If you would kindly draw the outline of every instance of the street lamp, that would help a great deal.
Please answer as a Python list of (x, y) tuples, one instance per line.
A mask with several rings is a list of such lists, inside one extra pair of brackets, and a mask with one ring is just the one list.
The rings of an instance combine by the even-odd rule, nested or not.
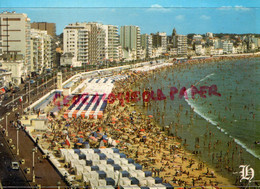
[(13, 104), (12, 111), (14, 111), (14, 104), (15, 106), (14, 101), (14, 94), (12, 94), (12, 100)]
[(35, 182), (35, 178), (34, 167), (34, 158), (35, 148), (32, 149), (33, 160), (32, 173), (32, 182)]
[(9, 111), (7, 114), (6, 112), (6, 137), (8, 137), (8, 115), (10, 115)]
[(60, 189), (61, 182), (59, 180), (57, 183), (58, 189)]
[(17, 126), (17, 155), (19, 155), (19, 128)]
[(39, 83), (38, 85), (39, 81), (37, 81), (37, 86), (36, 91), (37, 89), (37, 96), (38, 94), (38, 87)]

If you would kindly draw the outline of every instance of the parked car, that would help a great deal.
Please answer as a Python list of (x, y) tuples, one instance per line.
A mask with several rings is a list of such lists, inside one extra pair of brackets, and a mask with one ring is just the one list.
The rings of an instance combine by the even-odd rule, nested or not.
[(11, 168), (14, 170), (19, 170), (19, 163), (17, 162), (12, 162), (11, 164)]

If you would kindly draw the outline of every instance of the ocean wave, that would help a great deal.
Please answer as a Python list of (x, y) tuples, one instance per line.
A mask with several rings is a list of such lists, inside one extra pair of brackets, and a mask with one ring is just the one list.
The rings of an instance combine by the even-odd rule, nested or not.
[(216, 74), (214, 73), (212, 73), (203, 78), (194, 85), (196, 85), (208, 78)]
[(187, 93), (188, 99), (186, 99), (184, 100), (193, 108), (194, 112), (195, 112), (209, 122), (214, 125), (218, 125), (218, 123), (212, 120), (201, 112), (196, 105), (193, 104), (189, 99), (191, 99), (191, 89), (190, 87), (187, 91)]
[[(247, 147), (244, 143), (239, 140), (235, 138), (234, 137), (234, 141), (241, 146), (243, 147), (241, 148), (243, 148), (252, 155), (256, 158), (260, 160), (260, 156), (259, 156), (251, 149), (247, 148)], [(232, 136), (231, 138), (233, 138)]]

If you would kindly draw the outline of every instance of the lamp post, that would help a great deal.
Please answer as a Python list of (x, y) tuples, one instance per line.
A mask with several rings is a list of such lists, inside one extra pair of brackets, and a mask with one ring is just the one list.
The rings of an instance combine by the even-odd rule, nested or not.
[(17, 126), (17, 155), (19, 155), (19, 128)]
[(34, 158), (35, 148), (33, 148), (32, 150), (33, 160), (32, 164), (33, 162), (32, 166), (33, 164), (32, 169), (32, 182), (35, 182), (35, 178), (34, 167)]
[(45, 89), (47, 89), (47, 76), (45, 76)]
[(58, 189), (60, 189), (61, 182), (59, 180), (57, 183)]
[(14, 104), (15, 106), (14, 101), (14, 94), (12, 94), (12, 100), (13, 104), (12, 111), (14, 111)]
[(38, 94), (38, 87), (39, 83), (38, 85), (39, 81), (37, 81), (37, 86), (36, 91), (37, 89), (37, 96)]
[(6, 137), (8, 137), (8, 115), (10, 115), (9, 111), (7, 114), (6, 112)]
[(30, 82), (29, 82), (28, 95), (28, 103), (30, 106)]

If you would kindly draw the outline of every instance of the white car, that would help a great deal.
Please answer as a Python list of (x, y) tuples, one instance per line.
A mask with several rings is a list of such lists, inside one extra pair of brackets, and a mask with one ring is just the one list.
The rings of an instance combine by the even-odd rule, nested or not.
[(17, 162), (12, 162), (11, 164), (11, 168), (14, 170), (18, 170), (19, 168), (19, 163)]

